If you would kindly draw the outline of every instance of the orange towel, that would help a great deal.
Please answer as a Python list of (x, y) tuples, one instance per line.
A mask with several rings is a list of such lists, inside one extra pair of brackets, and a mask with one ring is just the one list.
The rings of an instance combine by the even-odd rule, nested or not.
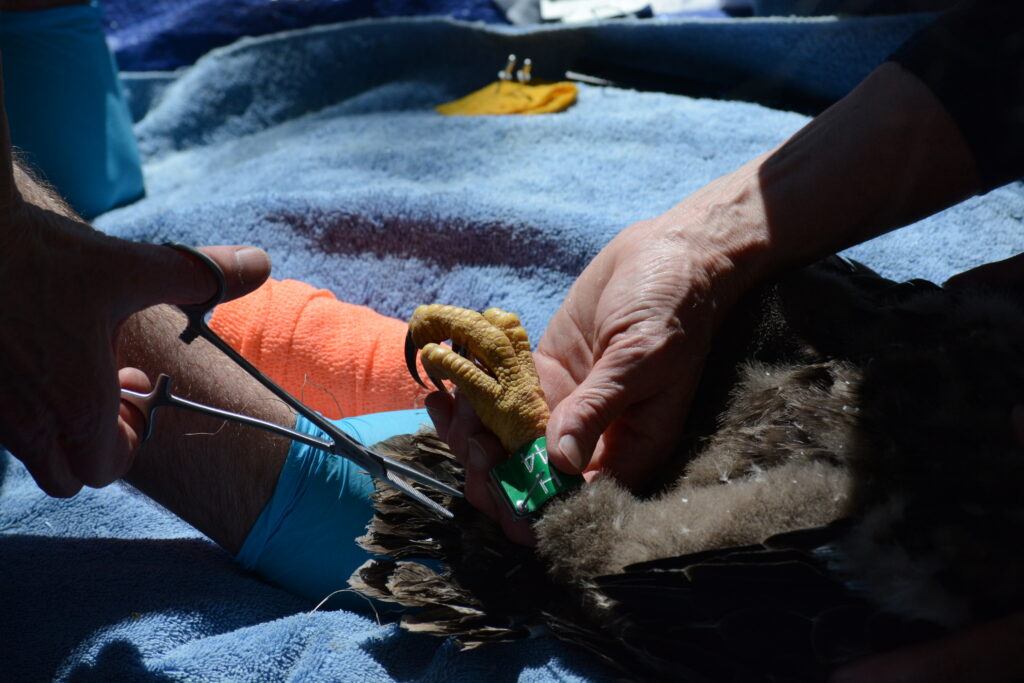
[(220, 305), (213, 312), (210, 325), (217, 334), (276, 382), (308, 405), (332, 419), (385, 411), (422, 407), (426, 391), (417, 385), (408, 374), (404, 359), (405, 322), (378, 314), (369, 308), (338, 301), (332, 293), (295, 280), (270, 281), (246, 297)]

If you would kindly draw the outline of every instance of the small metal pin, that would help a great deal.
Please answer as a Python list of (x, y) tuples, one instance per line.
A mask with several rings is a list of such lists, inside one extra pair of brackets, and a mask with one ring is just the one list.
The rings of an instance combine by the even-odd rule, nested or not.
[(516, 72), (516, 76), (519, 83), (528, 84), (532, 79), (532, 60), (529, 58), (525, 58), (523, 62), (522, 68)]
[(527, 504), (531, 495), (541, 481), (541, 477), (539, 476), (535, 478), (533, 483), (525, 493), (522, 499), (516, 502), (515, 507), (517, 513), (521, 515), (527, 513)]
[(497, 75), (500, 81), (511, 81), (515, 72), (515, 67), (517, 59), (515, 54), (509, 54), (506, 65), (503, 70), (499, 71)]

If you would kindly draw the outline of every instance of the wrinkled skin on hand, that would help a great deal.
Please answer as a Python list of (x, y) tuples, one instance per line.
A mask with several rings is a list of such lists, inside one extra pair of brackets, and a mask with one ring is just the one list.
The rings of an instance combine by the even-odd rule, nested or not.
[[(610, 473), (628, 485), (642, 488), (670, 455), (681, 437), (685, 416), (718, 320), (740, 291), (727, 286), (731, 263), (665, 218), (636, 224), (619, 234), (583, 271), (549, 325), (534, 357), (544, 393), (553, 409), (546, 431), (552, 462), (564, 472)], [(472, 504), (499, 521), (511, 539), (527, 544), (533, 539), (527, 523), (514, 522), (505, 508), (492, 498), (486, 483), (489, 470), (506, 456), (498, 440), (484, 428), (465, 399), (437, 393), (427, 398), (427, 407), (439, 433), (467, 468), (466, 497)]]
[[(102, 486), (117, 480), (130, 469), (143, 425), (141, 415), (119, 401), (120, 382), (137, 390), (148, 390), (149, 381), (140, 370), (127, 368), (118, 373), (115, 350), (119, 325), (133, 313), (158, 303), (197, 303), (210, 299), (217, 289), (212, 275), (195, 259), (173, 249), (118, 240), (99, 233), (80, 220), (50, 192), (13, 165), (4, 112), (0, 104), (0, 442), (24, 463), (41, 488), (53, 496), (73, 496), (83, 485)], [(229, 299), (253, 290), (269, 276), (269, 259), (261, 250), (214, 246), (205, 250), (226, 272)]]

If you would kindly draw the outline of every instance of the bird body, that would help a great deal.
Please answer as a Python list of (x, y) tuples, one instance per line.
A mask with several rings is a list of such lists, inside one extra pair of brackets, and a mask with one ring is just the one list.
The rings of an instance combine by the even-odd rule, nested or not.
[[(833, 257), (748, 296), (718, 333), (687, 422), (686, 439), (655, 489), (637, 494), (602, 476), (570, 495), (547, 505), (535, 523), (537, 549), (521, 548), (505, 540), (495, 525), (461, 501), (444, 500), (457, 514), (451, 522), (436, 521), (383, 488), (376, 495), (377, 514), (362, 542), (369, 550), (393, 558), (365, 564), (350, 580), (364, 594), (419, 608), (403, 617), (405, 627), (458, 638), (466, 647), (530, 636), (542, 628), (594, 651), (637, 678), (688, 676), (696, 680), (819, 680), (840, 663), (1024, 607), (1024, 452), (1012, 436), (1009, 411), (1024, 398), (1024, 309), (1011, 299), (991, 292), (951, 292), (921, 281), (895, 284), (861, 266)], [(437, 438), (423, 434), (386, 442), (380, 447), (458, 478), (460, 469)], [(441, 559), (442, 572), (403, 560), (416, 557)]]

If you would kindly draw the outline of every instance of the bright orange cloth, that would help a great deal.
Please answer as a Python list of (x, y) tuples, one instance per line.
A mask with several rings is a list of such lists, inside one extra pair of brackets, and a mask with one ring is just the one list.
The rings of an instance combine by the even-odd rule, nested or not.
[(571, 82), (525, 84), (511, 81), (506, 82), (496, 81), (457, 100), (434, 107), (441, 114), (455, 116), (505, 115), (522, 114), (531, 115), (561, 112), (574, 104), (577, 98), (577, 87)]
[(422, 406), (426, 391), (417, 385), (409, 375), (404, 360), (404, 343), (407, 327), (403, 321), (378, 314), (369, 308), (339, 301), (329, 292), (295, 280), (270, 281), (246, 297), (222, 304), (214, 310), (210, 323), (213, 330), (263, 372), (308, 405), (332, 419)]

